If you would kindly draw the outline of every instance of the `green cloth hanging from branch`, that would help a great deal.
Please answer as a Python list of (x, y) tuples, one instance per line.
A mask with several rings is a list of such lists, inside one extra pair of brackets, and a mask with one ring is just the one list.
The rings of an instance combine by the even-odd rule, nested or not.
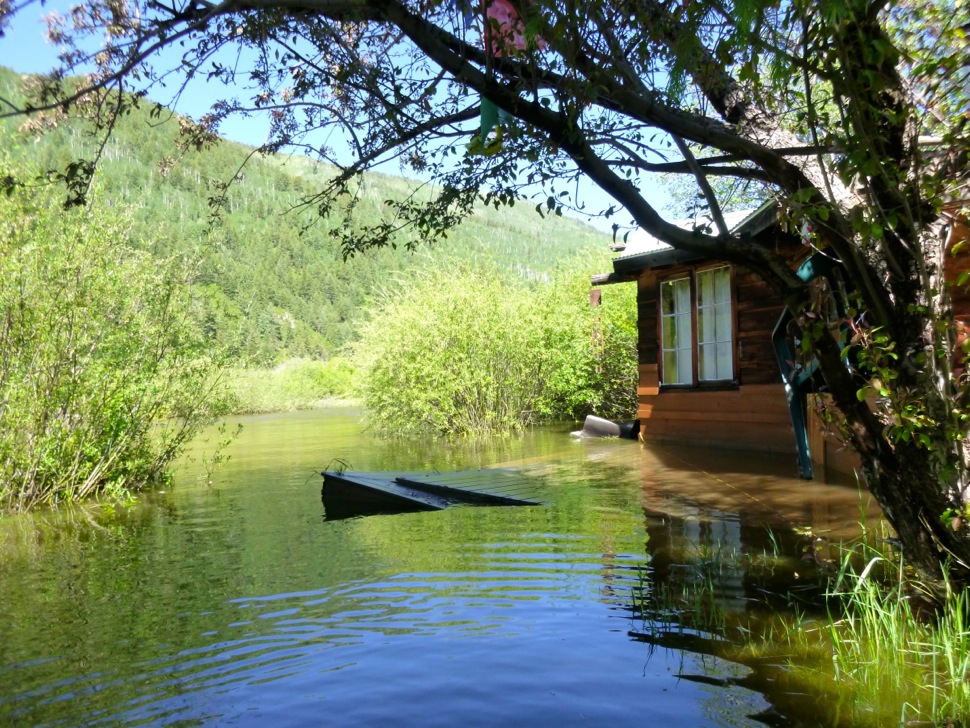
[(479, 133), (474, 136), (467, 146), (469, 153), (478, 155), (489, 156), (494, 155), (502, 149), (503, 141), (503, 128), (511, 123), (514, 117), (483, 96), (481, 100), (481, 121)]
[[(483, 39), (487, 59), (520, 54), (527, 49), (528, 45), (524, 24), (515, 7), (509, 0), (482, 0)], [(503, 131), (514, 122), (514, 115), (498, 107), (490, 100), (481, 96), (481, 121), (480, 130), (467, 145), (468, 153), (475, 155), (491, 156), (501, 151), (503, 144)], [(463, 17), (469, 17), (471, 6), (468, 0), (456, 0), (459, 8), (464, 7)], [(543, 38), (534, 38), (533, 47), (544, 48), (546, 44)], [(486, 62), (486, 76), (492, 77), (491, 63)]]

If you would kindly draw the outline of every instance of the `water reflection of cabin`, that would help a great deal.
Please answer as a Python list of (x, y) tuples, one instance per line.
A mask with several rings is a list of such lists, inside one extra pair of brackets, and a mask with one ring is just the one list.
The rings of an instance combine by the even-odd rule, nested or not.
[[(772, 344), (772, 332), (784, 309), (784, 303), (754, 274), (735, 266), (674, 249), (639, 231), (622, 246), (615, 246), (621, 254), (613, 262), (614, 273), (593, 277), (593, 285), (631, 281), (637, 282), (639, 382), (639, 417), (644, 438), (772, 452), (794, 452), (795, 440), (785, 391)], [(776, 210), (772, 204), (758, 210), (724, 216), (733, 234), (753, 237), (772, 233), (776, 228)], [(788, 241), (793, 256), (804, 255), (804, 246)]]

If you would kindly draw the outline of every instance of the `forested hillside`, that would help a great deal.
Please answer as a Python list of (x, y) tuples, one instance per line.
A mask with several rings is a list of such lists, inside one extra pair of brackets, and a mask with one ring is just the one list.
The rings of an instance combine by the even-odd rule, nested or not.
[[(394, 283), (396, 274), (412, 266), (445, 267), (461, 262), (492, 263), (511, 278), (526, 280), (547, 274), (558, 261), (582, 249), (603, 248), (607, 236), (587, 226), (563, 218), (540, 219), (528, 204), (498, 211), (485, 208), (453, 232), (446, 243), (412, 253), (403, 248), (411, 239), (402, 235), (397, 248), (378, 250), (344, 261), (338, 245), (329, 234), (333, 226), (353, 226), (375, 220), (386, 199), (407, 194), (412, 183), (396, 177), (372, 174), (365, 178), (353, 219), (318, 219), (314, 209), (293, 209), (303, 198), (314, 193), (333, 170), (306, 158), (254, 156), (243, 166), (252, 149), (227, 141), (200, 151), (178, 152), (179, 118), (173, 115), (151, 116), (148, 102), (121, 120), (101, 158), (94, 195), (101, 203), (120, 207), (131, 221), (132, 237), (157, 256), (188, 255), (195, 259), (193, 283), (197, 312), (207, 334), (241, 361), (265, 364), (300, 356), (327, 357), (352, 338), (367, 299), (378, 287)], [(81, 122), (60, 119), (52, 131), (16, 125), (17, 144), (8, 151), (10, 160), (24, 163), (37, 172), (62, 168), (74, 158), (94, 155), (95, 145)], [(0, 67), (0, 97), (17, 100), (25, 77)], [(215, 220), (208, 199), (223, 194), (222, 185), (229, 180), (225, 213)]]

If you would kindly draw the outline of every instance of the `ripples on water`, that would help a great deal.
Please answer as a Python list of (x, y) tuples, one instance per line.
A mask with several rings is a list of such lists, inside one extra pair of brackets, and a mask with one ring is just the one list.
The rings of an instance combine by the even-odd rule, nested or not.
[[(51, 514), (0, 522), (0, 723), (15, 725), (156, 725), (363, 726), (760, 725), (753, 717), (770, 707), (759, 692), (714, 683), (743, 679), (748, 670), (716, 657), (647, 645), (635, 638), (645, 628), (632, 603), (650, 575), (674, 572), (683, 543), (749, 548), (752, 537), (764, 542), (762, 522), (700, 504), (698, 475), (668, 474), (633, 442), (572, 443), (562, 430), (544, 430), (485, 449), (380, 442), (361, 433), (353, 414), (340, 411), (249, 419), (229, 463), (209, 485), (198, 479), (199, 465), (186, 464), (170, 492), (147, 495), (136, 507), (113, 514)], [(541, 475), (545, 506), (534, 508), (455, 508), (440, 512), (323, 521), (317, 472), (332, 458), (353, 459), (353, 469), (471, 468), (519, 460)], [(798, 498), (761, 499), (761, 509), (781, 520), (818, 514)], [(743, 573), (723, 589), (743, 607), (747, 592)], [(713, 676), (712, 684), (676, 679), (678, 674)], [(665, 502), (677, 517), (654, 509)]]

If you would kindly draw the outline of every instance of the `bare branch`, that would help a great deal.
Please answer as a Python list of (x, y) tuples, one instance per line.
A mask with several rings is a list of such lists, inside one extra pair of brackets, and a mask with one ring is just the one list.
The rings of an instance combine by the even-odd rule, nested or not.
[(720, 205), (712, 188), (703, 171), (689, 147), (680, 136), (673, 135), (674, 140), (685, 159), (686, 163), (691, 171), (708, 204), (711, 215), (720, 234), (726, 236), (730, 233), (724, 219)]

